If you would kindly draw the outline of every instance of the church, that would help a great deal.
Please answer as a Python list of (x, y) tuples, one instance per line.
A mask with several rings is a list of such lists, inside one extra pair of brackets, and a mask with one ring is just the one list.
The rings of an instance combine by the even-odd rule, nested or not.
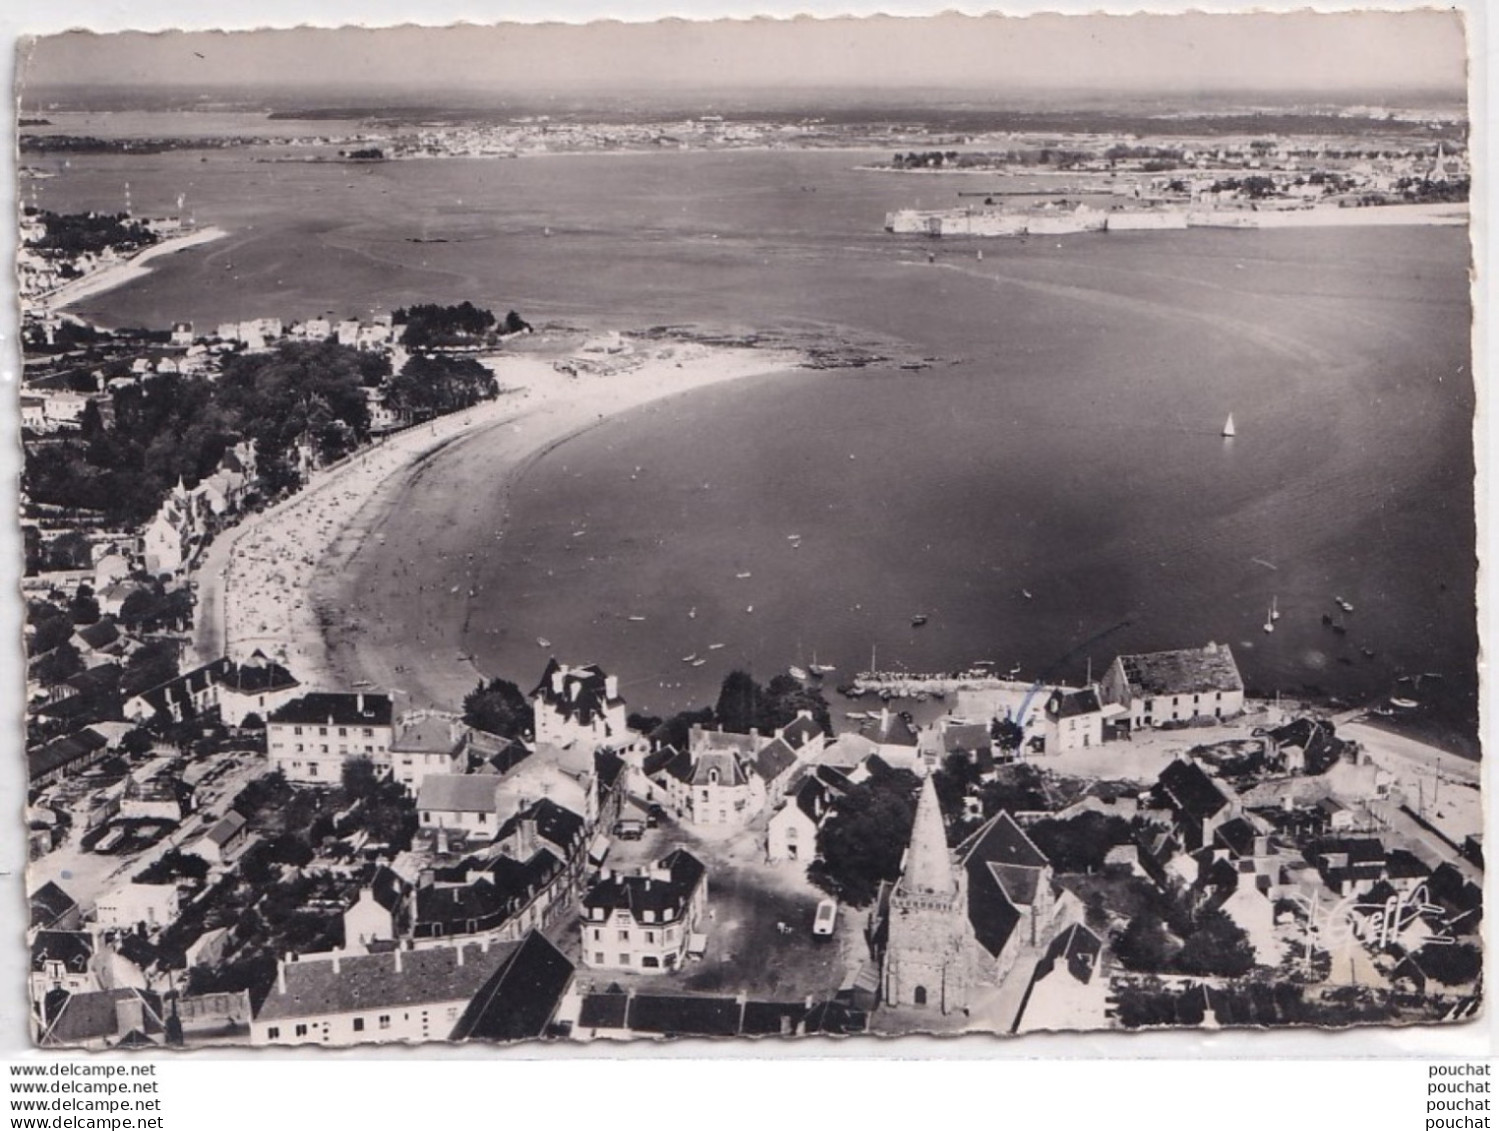
[(966, 1012), (980, 988), (998, 986), (1022, 955), (1040, 953), (1062, 925), (1051, 863), (1006, 811), (999, 813), (955, 849), (948, 849), (940, 804), (930, 775), (923, 782), (901, 876), (890, 893), (883, 982), (885, 1004), (894, 1007), (926, 1007), (946, 1013)]

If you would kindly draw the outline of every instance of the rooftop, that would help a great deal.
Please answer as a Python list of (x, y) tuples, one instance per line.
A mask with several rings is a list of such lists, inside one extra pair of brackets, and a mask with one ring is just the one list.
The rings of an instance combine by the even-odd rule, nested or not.
[(256, 1018), (262, 1021), (471, 1000), (513, 953), (519, 944), (469, 945), (388, 952), (332, 958), (316, 957), (279, 964), (285, 988), (280, 982), (269, 991)]
[(390, 726), (392, 722), (392, 703), (389, 696), (377, 693), (342, 693), (312, 692), (286, 704), (271, 714), (267, 722), (298, 725)]
[(1207, 691), (1243, 691), (1244, 684), (1230, 647), (1226, 644), (1210, 643), (1199, 648), (1120, 656), (1119, 660), (1133, 695), (1148, 696), (1189, 694)]

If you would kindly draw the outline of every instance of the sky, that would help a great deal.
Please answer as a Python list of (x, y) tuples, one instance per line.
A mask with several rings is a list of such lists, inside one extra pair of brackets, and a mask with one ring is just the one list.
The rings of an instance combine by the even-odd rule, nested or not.
[(71, 32), (22, 43), (18, 71), (23, 91), (29, 86), (107, 85), (425, 88), (512, 90), (851, 87), (983, 89), (1350, 90), (1464, 87), (1465, 54), (1463, 19), (1452, 11), (1405, 12), (1030, 16), (686, 21), (365, 29), (94, 34)]

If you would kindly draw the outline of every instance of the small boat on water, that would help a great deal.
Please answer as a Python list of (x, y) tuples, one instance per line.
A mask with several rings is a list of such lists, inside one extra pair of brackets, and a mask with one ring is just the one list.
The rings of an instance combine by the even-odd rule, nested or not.
[(1278, 621), (1281, 615), (1278, 609), (1278, 598), (1273, 595), (1270, 611), (1270, 617), (1271, 621)]
[(547, 639), (543, 637), (537, 637), (536, 641), (539, 647), (546, 648), (551, 647), (551, 642)]
[(692, 666), (696, 667), (700, 667), (706, 664), (706, 659), (699, 659), (693, 661)]
[(708, 646), (708, 650), (717, 650), (722, 649), (725, 645), (722, 643), (713, 643)]
[(1361, 651), (1364, 656), (1371, 659), (1376, 656), (1376, 651), (1373, 649), (1366, 646), (1361, 648)]
[(683, 663), (692, 664), (698, 659), (697, 653), (692, 653), (681, 658)]
[(928, 616), (924, 614), (916, 614), (911, 619), (911, 623), (912, 627), (920, 627), (924, 625), (928, 622)]
[(743, 571), (741, 572), (737, 572), (735, 576), (738, 579), (749, 579), (752, 575), (750, 571)]
[(1223, 426), (1221, 434), (1224, 438), (1233, 438), (1236, 434), (1236, 427), (1232, 413), (1230, 413), (1227, 418)]
[(1340, 596), (1335, 596), (1334, 601), (1344, 613), (1351, 613), (1355, 610), (1353, 605)]
[(1389, 701), (1392, 707), (1404, 710), (1409, 710), (1414, 709), (1419, 706), (1418, 701), (1412, 699), (1400, 697), (1392, 697)]
[(754, 610), (754, 605), (748, 605), (745, 610), (747, 614), (752, 614)]
[(1021, 592), (1022, 596), (1027, 600), (1032, 600), (1033, 596), (1032, 592), (1027, 589), (1022, 589)]
[(644, 622), (647, 618), (642, 615), (630, 615), (627, 619), (631, 622)]
[(809, 673), (804, 669), (798, 666), (793, 665), (788, 668), (789, 674), (798, 680), (805, 681), (809, 679)]
[(825, 675), (836, 671), (836, 666), (831, 664), (821, 664), (815, 663), (810, 666), (810, 671), (818, 675)]
[(1267, 611), (1267, 616), (1263, 626), (1263, 631), (1268, 634), (1273, 633), (1275, 629), (1275, 620), (1277, 615), (1272, 604), (1271, 610)]

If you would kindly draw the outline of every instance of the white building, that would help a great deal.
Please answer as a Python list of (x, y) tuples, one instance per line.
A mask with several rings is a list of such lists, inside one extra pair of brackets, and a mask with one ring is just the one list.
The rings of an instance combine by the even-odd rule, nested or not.
[(179, 910), (179, 893), (175, 884), (148, 884), (128, 882), (98, 897), (95, 912), (98, 925), (104, 928), (133, 929), (143, 924), (150, 928), (164, 927), (176, 920)]
[(1225, 719), (1242, 713), (1244, 705), (1244, 683), (1229, 645), (1210, 643), (1200, 648), (1121, 656), (1117, 657), (1099, 684), (1103, 702), (1126, 708), (1120, 718), (1134, 729), (1157, 726), (1169, 722), (1188, 722), (1195, 719)]
[(358, 757), (369, 758), (381, 772), (390, 770), (390, 746), (393, 736), (391, 699), (380, 693), (334, 693), (314, 692), (283, 705), (267, 719), (267, 749), (272, 769), (283, 774), (287, 780), (307, 784), (339, 784), (345, 761)]
[(703, 864), (684, 849), (677, 848), (639, 874), (623, 875), (606, 871), (600, 881), (584, 896), (581, 933), (583, 965), (593, 969), (665, 973), (682, 967), (707, 908), (707, 875)]
[(562, 747), (577, 743), (593, 748), (607, 745), (624, 746), (631, 741), (626, 722), (626, 705), (619, 693), (617, 676), (607, 676), (596, 664), (575, 668), (562, 665), (552, 658), (532, 694), (535, 717), (535, 739), (538, 744), (547, 743)]

